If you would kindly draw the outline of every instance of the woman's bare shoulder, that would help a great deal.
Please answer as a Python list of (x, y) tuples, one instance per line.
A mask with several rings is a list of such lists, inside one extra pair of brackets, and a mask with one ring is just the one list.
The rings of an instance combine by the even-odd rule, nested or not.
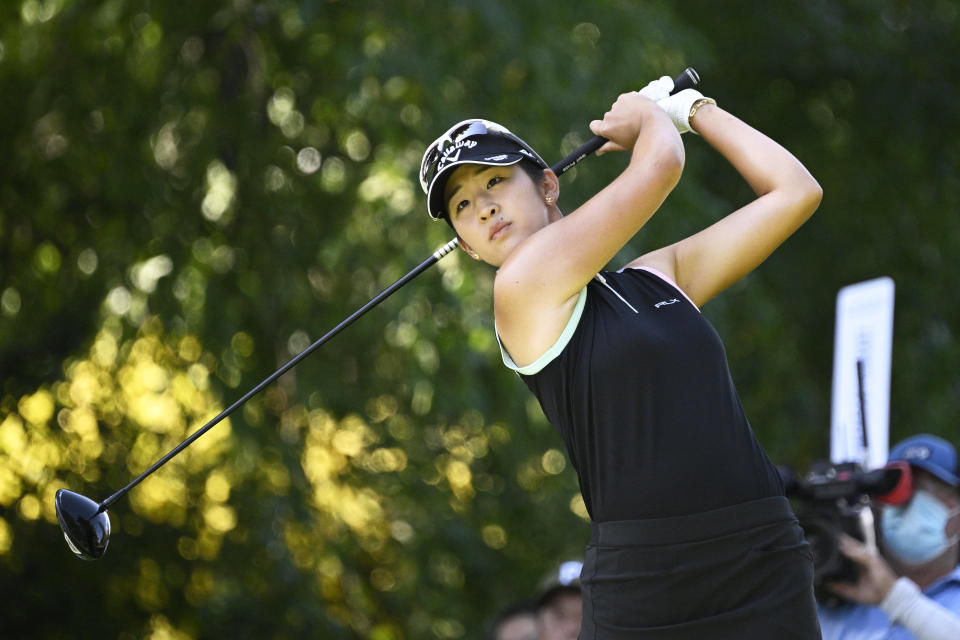
[(516, 364), (521, 367), (531, 364), (543, 355), (559, 338), (570, 319), (579, 298), (580, 292), (558, 302), (548, 302), (549, 296), (543, 299), (530, 295), (526, 287), (520, 286), (498, 273), (494, 287), (494, 310), (496, 329), (501, 343)]

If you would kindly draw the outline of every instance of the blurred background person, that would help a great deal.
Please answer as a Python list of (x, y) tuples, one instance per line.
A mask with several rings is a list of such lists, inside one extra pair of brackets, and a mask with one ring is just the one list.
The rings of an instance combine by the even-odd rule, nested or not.
[(833, 606), (819, 606), (819, 613), (824, 640), (960, 640), (960, 569), (958, 565), (958, 541), (960, 537), (960, 482), (955, 446), (934, 435), (922, 434), (903, 440), (890, 451), (889, 462), (904, 461), (909, 464), (913, 479), (913, 491), (909, 500), (900, 506), (878, 506), (878, 551), (848, 536), (841, 538), (839, 549), (859, 566), (859, 575), (856, 583), (830, 583), (829, 588), (850, 603)]
[(526, 600), (509, 605), (500, 612), (493, 623), (490, 636), (491, 640), (538, 640), (538, 622), (536, 605)]
[(573, 560), (564, 562), (541, 582), (540, 591), (536, 604), (536, 612), (539, 635), (539, 640), (577, 640), (580, 631), (582, 618), (582, 598), (580, 584), (580, 576), (583, 562)]

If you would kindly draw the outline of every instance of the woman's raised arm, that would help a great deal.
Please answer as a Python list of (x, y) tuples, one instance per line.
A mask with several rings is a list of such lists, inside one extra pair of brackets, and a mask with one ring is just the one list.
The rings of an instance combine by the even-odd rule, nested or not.
[(786, 149), (762, 133), (715, 105), (707, 104), (697, 109), (690, 125), (739, 172), (757, 194), (757, 198), (704, 230), (674, 244), (640, 257), (627, 266), (651, 266), (665, 272), (699, 306), (755, 268), (810, 217), (821, 201), (822, 189), (805, 167)]

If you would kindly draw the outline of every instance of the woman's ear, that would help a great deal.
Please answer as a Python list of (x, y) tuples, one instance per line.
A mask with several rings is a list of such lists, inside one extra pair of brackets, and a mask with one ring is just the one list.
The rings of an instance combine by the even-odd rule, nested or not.
[(545, 169), (543, 173), (543, 177), (540, 185), (545, 201), (548, 205), (552, 205), (557, 202), (560, 192), (558, 176), (550, 169)]

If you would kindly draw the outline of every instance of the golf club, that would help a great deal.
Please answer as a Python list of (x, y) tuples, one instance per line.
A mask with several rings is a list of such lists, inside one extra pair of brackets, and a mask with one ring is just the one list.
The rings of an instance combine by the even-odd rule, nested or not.
[[(99, 503), (81, 494), (60, 488), (55, 494), (55, 506), (57, 517), (67, 543), (72, 552), (84, 560), (94, 560), (102, 557), (108, 547), (112, 526), (106, 509), (129, 491), (246, 402), (372, 308), (455, 249), (459, 242), (459, 238), (453, 238), (411, 271), (384, 290), (249, 391), (239, 399), (205, 424), (128, 484)], [(550, 168), (559, 176), (602, 146), (607, 140), (599, 135), (591, 139)], [(699, 76), (692, 68), (688, 68), (675, 79), (673, 93), (692, 87), (699, 82)]]

